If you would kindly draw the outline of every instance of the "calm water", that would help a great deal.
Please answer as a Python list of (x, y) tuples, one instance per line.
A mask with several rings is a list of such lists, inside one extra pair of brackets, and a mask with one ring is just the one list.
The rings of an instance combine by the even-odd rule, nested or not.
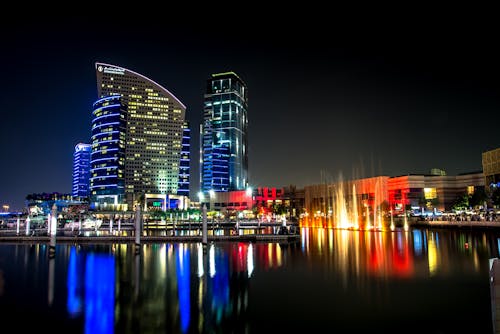
[(301, 230), (301, 241), (291, 244), (214, 243), (205, 249), (197, 243), (145, 244), (136, 257), (133, 245), (82, 245), (58, 244), (55, 259), (49, 259), (47, 244), (0, 244), (0, 317), (3, 326), (14, 325), (17, 331), (61, 329), (77, 333), (242, 333), (292, 332), (351, 333), (355, 332), (444, 333), (492, 333), (488, 258), (497, 257), (500, 233), (494, 231), (478, 232), (451, 230), (414, 229), (407, 232), (363, 232), (314, 228)]

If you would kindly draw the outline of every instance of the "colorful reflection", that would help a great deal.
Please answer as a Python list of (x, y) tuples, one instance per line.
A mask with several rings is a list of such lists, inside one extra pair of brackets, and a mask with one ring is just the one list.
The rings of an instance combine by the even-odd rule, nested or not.
[[(157, 280), (158, 274), (148, 277), (148, 288), (154, 286), (156, 291), (165, 295), (168, 300), (168, 304), (164, 303), (155, 306), (155, 313), (165, 313), (167, 321), (164, 326), (168, 331), (177, 332), (217, 332), (225, 324), (239, 318), (246, 311), (246, 292), (249, 278), (254, 269), (253, 245), (244, 243), (223, 245), (211, 244), (205, 246), (201, 244), (188, 243), (172, 246), (168, 244), (165, 251), (166, 257), (166, 273), (164, 280)], [(148, 245), (143, 247), (144, 261), (143, 267), (153, 268), (157, 266), (158, 256), (154, 256), (153, 245)], [(239, 321), (237, 326), (244, 328), (246, 321)], [(140, 317), (149, 316), (143, 313)], [(146, 330), (154, 330), (153, 327)]]
[(190, 321), (190, 264), (189, 249), (182, 244), (180, 244), (176, 250), (177, 251), (176, 262), (178, 290), (179, 306), (180, 316), (181, 330), (184, 334), (188, 330)]
[[(300, 241), (295, 244), (263, 243), (213, 243), (205, 246), (199, 243), (155, 244), (142, 245), (140, 255), (136, 256), (132, 247), (125, 245), (113, 246), (111, 252), (103, 254), (80, 250), (82, 246), (69, 248), (67, 271), (67, 312), (71, 318), (84, 317), (86, 332), (123, 332), (132, 327), (136, 332), (219, 332), (225, 325), (240, 332), (247, 332), (248, 293), (252, 278), (263, 274), (272, 275), (283, 270), (289, 271), (302, 260), (316, 270), (339, 273), (344, 289), (355, 284), (357, 291), (370, 291), (371, 282), (383, 280), (407, 280), (440, 276), (448, 277), (457, 268), (465, 272), (482, 270), (481, 259), (484, 253), (497, 252), (497, 238), (490, 240), (484, 235), (475, 238), (466, 233), (455, 233), (450, 238), (444, 231), (421, 229), (386, 231), (370, 231), (322, 228), (302, 228)], [(456, 253), (471, 261), (463, 261), (461, 266), (456, 265)], [(119, 300), (120, 308), (115, 307), (115, 300)], [(121, 269), (115, 274), (114, 267)]]
[[(489, 310), (488, 281), (482, 281), (488, 270), (488, 258), (498, 256), (498, 234), (432, 229), (419, 229), (387, 231), (371, 231), (325, 228), (301, 229), (301, 241), (286, 243), (249, 243), (217, 242), (204, 245), (197, 243), (145, 243), (136, 256), (134, 244), (109, 245), (58, 245), (55, 258), (49, 259), (47, 246), (0, 245), (0, 270), (3, 274), (3, 294), (0, 303), (19, 302), (28, 294), (33, 307), (44, 317), (48, 312), (57, 316), (64, 332), (121, 333), (183, 333), (265, 332), (268, 320), (283, 331), (321, 332), (311, 324), (317, 320), (328, 325), (331, 332), (348, 332), (352, 325), (367, 324), (362, 330), (385, 329), (390, 326), (406, 325), (398, 329), (403, 332), (414, 322), (406, 316), (418, 317), (421, 326), (436, 320), (435, 314), (448, 311), (447, 318), (440, 322), (446, 327), (474, 311), (479, 317)], [(50, 329), (50, 322), (34, 321), (43, 330)], [(342, 307), (342, 312), (331, 312), (332, 301)], [(478, 292), (482, 285), (486, 287), (484, 293)], [(420, 328), (420, 332), (428, 332), (429, 328)], [(473, 288), (464, 290), (464, 283)], [(11, 311), (6, 305), (3, 312)]]
[(330, 228), (312, 228), (302, 227), (301, 232), (301, 252), (308, 256), (315, 255), (319, 260), (324, 259), (327, 265), (343, 272), (353, 272), (360, 276), (367, 275), (371, 276), (409, 278), (418, 275), (430, 276), (444, 274), (456, 269), (452, 262), (454, 258), (453, 254), (458, 251), (472, 258), (470, 270), (476, 271), (480, 270), (479, 260), (481, 252), (499, 251), (490, 249), (488, 240), (484, 235), (480, 238), (472, 239), (467, 233), (457, 233), (457, 239), (441, 238), (440, 234), (445, 232), (415, 229), (408, 231), (400, 229), (393, 231), (372, 231), (350, 230)]
[(84, 256), (77, 256), (76, 246), (71, 246), (68, 266), (67, 289), (67, 310), (71, 317), (75, 318), (81, 315), (82, 311), (83, 303), (83, 282), (81, 278), (84, 277), (84, 262), (83, 264)]
[(94, 253), (78, 253), (75, 246), (71, 246), (68, 265), (67, 288), (67, 311), (71, 317), (76, 317), (80, 316), (84, 307), (84, 313), (85, 333), (114, 333), (115, 291), (115, 260), (113, 255)]

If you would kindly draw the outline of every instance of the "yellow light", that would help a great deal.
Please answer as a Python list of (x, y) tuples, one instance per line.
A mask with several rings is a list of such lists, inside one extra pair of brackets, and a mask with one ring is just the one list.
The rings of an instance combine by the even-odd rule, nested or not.
[(436, 188), (424, 188), (424, 195), (425, 199), (433, 199), (437, 198), (437, 195)]

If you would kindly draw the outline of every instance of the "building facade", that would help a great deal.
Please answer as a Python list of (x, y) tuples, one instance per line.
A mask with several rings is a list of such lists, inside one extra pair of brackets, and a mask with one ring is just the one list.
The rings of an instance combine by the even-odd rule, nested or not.
[(304, 191), (304, 199), (305, 211), (309, 216), (324, 217), (334, 216), (342, 210), (352, 216), (356, 213), (358, 217), (371, 217), (379, 212), (387, 214), (392, 211), (396, 216), (414, 208), (424, 208), (424, 210), (433, 210), (446, 211), (451, 210), (453, 205), (459, 196), (466, 194), (470, 195), (484, 188), (484, 178), (482, 172), (474, 172), (452, 176), (413, 174), (393, 177), (381, 176), (335, 183), (329, 183), (305, 186)]
[(234, 72), (213, 74), (207, 82), (207, 89), (204, 98), (203, 122), (200, 126), (200, 175), (201, 191), (205, 193), (212, 191), (218, 192), (244, 190), (248, 187), (248, 141), (247, 137), (248, 119), (247, 115), (248, 103), (248, 94), (246, 85), (240, 77)]
[(406, 209), (413, 207), (435, 208), (440, 211), (447, 211), (451, 210), (458, 197), (466, 194), (471, 195), (476, 192), (484, 189), (484, 178), (483, 173), (478, 172), (460, 174), (455, 176), (427, 175), (407, 175), (389, 178), (388, 183), (388, 200), (392, 209), (396, 212), (401, 212)]
[(123, 175), (124, 183), (124, 200), (131, 209), (134, 203), (144, 200), (146, 194), (161, 195), (178, 193), (181, 170), (184, 175), (188, 170), (181, 168), (181, 154), (186, 151), (183, 141), (186, 108), (184, 104), (165, 88), (152, 80), (140, 74), (125, 68), (113, 65), (101, 63), (96, 63), (97, 90), (99, 98), (104, 98), (119, 95), (125, 116), (125, 150)]
[(500, 187), (500, 148), (488, 151), (482, 153), (482, 162), (483, 172), (485, 180), (485, 185), (491, 187)]
[(86, 198), (88, 198), (90, 194), (90, 182), (89, 184), (90, 171), (91, 151), (92, 149), (90, 144), (80, 143), (75, 146), (75, 150), (73, 155), (72, 192), (72, 196)]
[(90, 188), (92, 198), (92, 202), (112, 204), (116, 205), (124, 203), (125, 197), (125, 156), (126, 122), (127, 112), (120, 95), (112, 95), (100, 99), (95, 102), (93, 106), (92, 132), (91, 136), (92, 150)]
[(180, 161), (179, 170), (179, 178), (177, 194), (189, 197), (190, 189), (190, 142), (191, 136), (190, 131), (189, 122), (184, 122), (183, 127), (182, 145)]

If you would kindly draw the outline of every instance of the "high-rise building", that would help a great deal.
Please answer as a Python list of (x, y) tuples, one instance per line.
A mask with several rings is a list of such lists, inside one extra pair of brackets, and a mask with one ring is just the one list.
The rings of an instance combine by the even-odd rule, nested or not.
[(91, 144), (80, 143), (75, 146), (75, 150), (73, 156), (73, 170), (72, 177), (73, 175), (72, 188), (72, 196), (79, 197), (89, 197), (90, 194), (89, 189), (90, 161), (91, 159)]
[(248, 103), (246, 83), (234, 72), (214, 73), (207, 82), (207, 89), (204, 98), (204, 107), (203, 120), (200, 126), (200, 176), (201, 190), (205, 192), (214, 191), (219, 192), (245, 189), (248, 184), (248, 157), (247, 134), (248, 120), (247, 115)]
[(92, 150), (90, 188), (93, 201), (102, 203), (119, 204), (124, 202), (125, 196), (125, 186), (124, 171), (125, 165), (126, 115), (126, 107), (121, 103), (122, 99), (120, 95), (112, 95), (100, 99), (95, 102), (93, 106), (92, 133), (91, 139), (92, 145)]
[(182, 195), (189, 197), (190, 179), (190, 131), (189, 122), (185, 121), (183, 127), (182, 148), (181, 152), (179, 178), (177, 194)]
[[(124, 116), (125, 124), (123, 179), (125, 200), (129, 207), (149, 194), (158, 195), (177, 194), (179, 185), (179, 175), (181, 171), (181, 157), (186, 107), (168, 90), (152, 80), (138, 73), (122, 67), (101, 63), (96, 63), (97, 88), (99, 99), (116, 96), (120, 96), (122, 112)], [(121, 118), (103, 126), (103, 132), (108, 124), (110, 130), (115, 126), (120, 126), (115, 122), (121, 122)], [(99, 173), (93, 173), (92, 177), (100, 177)], [(107, 152), (104, 146), (102, 152)]]

